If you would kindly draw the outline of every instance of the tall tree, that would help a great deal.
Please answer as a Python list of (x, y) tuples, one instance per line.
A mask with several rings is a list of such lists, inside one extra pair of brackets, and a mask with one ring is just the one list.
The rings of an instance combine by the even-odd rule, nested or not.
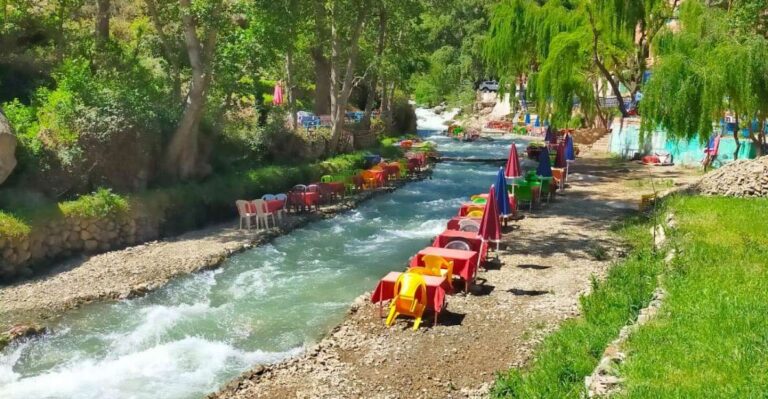
[(110, 30), (110, 0), (97, 0), (96, 36), (96, 41), (97, 49), (102, 49), (109, 40)]
[(184, 39), (191, 69), (191, 77), (184, 110), (181, 120), (170, 141), (164, 162), (166, 173), (184, 179), (192, 177), (205, 172), (203, 166), (199, 164), (199, 150), (198, 146), (200, 122), (203, 116), (207, 92), (211, 79), (212, 64), (218, 37), (218, 27), (221, 10), (223, 5), (221, 0), (209, 2), (204, 10), (194, 10), (190, 0), (179, 0)]

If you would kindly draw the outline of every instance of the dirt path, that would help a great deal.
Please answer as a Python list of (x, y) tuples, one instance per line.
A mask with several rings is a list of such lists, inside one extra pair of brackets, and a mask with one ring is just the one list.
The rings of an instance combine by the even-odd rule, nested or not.
[(610, 265), (611, 259), (621, 255), (622, 247), (610, 233), (611, 224), (636, 209), (640, 194), (652, 192), (648, 178), (652, 172), (662, 189), (694, 181), (695, 175), (689, 170), (641, 166), (616, 162), (604, 155), (589, 155), (579, 160), (572, 171), (569, 189), (552, 203), (530, 214), (513, 229), (505, 234), (498, 265), (480, 273), (478, 283), (469, 296), (455, 295), (448, 298), (447, 312), (441, 313), (438, 325), (432, 329), (429, 317), (418, 331), (412, 332), (410, 320), (400, 320), (388, 330), (378, 315), (378, 305), (371, 304), (365, 295), (357, 300), (345, 321), (316, 346), (297, 358), (272, 366), (258, 366), (230, 383), (210, 398), (319, 398), (484, 397), (494, 378), (494, 373), (525, 364), (537, 342), (563, 320), (578, 314), (578, 297), (589, 290), (591, 275), (602, 276)]
[(359, 203), (385, 190), (368, 192), (346, 198), (342, 203), (322, 207), (320, 213), (304, 215), (289, 215), (279, 229), (267, 231), (249, 231), (236, 229), (237, 220), (195, 231), (167, 240), (152, 242), (90, 257), (72, 260), (62, 264), (48, 272), (35, 278), (0, 287), (0, 333), (17, 324), (45, 324), (46, 320), (57, 316), (65, 311), (93, 301), (126, 298), (142, 295), (164, 285), (174, 277), (216, 267), (233, 254), (261, 244), (317, 219), (328, 217), (355, 206)]

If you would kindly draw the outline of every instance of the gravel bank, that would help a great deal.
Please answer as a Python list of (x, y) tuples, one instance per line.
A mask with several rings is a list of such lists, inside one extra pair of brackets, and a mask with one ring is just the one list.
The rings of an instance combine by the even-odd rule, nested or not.
[(707, 195), (720, 195), (740, 197), (763, 197), (768, 196), (768, 156), (764, 156), (753, 160), (738, 160), (730, 163), (705, 175), (697, 186), (697, 190), (702, 194)]
[[(603, 155), (589, 155), (579, 160), (573, 171), (571, 186), (564, 195), (525, 218), (505, 235), (497, 265), (479, 273), (478, 284), (469, 296), (455, 295), (448, 298), (447, 311), (441, 314), (438, 325), (433, 328), (431, 318), (427, 318), (418, 331), (412, 331), (408, 320), (400, 320), (388, 330), (378, 314), (379, 307), (369, 302), (369, 295), (363, 295), (354, 303), (344, 321), (317, 345), (296, 358), (272, 366), (257, 366), (207, 398), (212, 399), (237, 398), (406, 398), (463, 398), (486, 397), (496, 372), (523, 366), (530, 357), (536, 344), (562, 321), (578, 314), (578, 298), (589, 291), (591, 276), (603, 276), (612, 261), (623, 254), (622, 246), (610, 232), (610, 226), (637, 207), (640, 194), (646, 194), (633, 181), (648, 178), (650, 172), (658, 178), (671, 179), (680, 186), (692, 180), (690, 172), (678, 168), (648, 169), (638, 165), (616, 165)], [(394, 269), (406, 266), (393, 264)]]
[(233, 254), (262, 244), (280, 235), (285, 234), (312, 221), (332, 216), (350, 208), (376, 195), (386, 193), (387, 188), (374, 192), (367, 192), (348, 197), (342, 203), (321, 207), (321, 213), (302, 215), (289, 214), (280, 228), (267, 231), (249, 231), (236, 229), (237, 220), (188, 233), (168, 240), (152, 242), (120, 250), (67, 262), (36, 278), (0, 287), (0, 331), (5, 331), (15, 325), (44, 325), (45, 321), (58, 315), (65, 311), (93, 301), (121, 299), (143, 295), (162, 286), (174, 277), (216, 267)]

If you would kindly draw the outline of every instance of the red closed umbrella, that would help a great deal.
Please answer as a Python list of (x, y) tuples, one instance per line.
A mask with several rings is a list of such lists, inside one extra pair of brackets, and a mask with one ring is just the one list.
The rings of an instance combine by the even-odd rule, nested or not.
[(273, 104), (278, 106), (282, 104), (283, 102), (283, 95), (282, 91), (281, 82), (277, 82), (275, 86), (273, 96)]
[(478, 233), (484, 241), (498, 241), (501, 237), (499, 218), (499, 214), (496, 202), (495, 188), (493, 184), (489, 191), (488, 198), (486, 202), (483, 216)]
[(509, 155), (504, 172), (506, 177), (521, 177), (521, 170), (519, 160), (515, 143), (512, 143), (510, 150)]
[(559, 168), (563, 168), (567, 167), (565, 142), (560, 142), (557, 146), (556, 152), (555, 167)]

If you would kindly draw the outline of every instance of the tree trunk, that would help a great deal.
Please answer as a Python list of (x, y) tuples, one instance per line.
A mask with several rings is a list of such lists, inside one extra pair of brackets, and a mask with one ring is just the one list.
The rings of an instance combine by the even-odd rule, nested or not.
[(598, 47), (599, 33), (596, 28), (593, 15), (591, 11), (589, 11), (589, 18), (592, 29), (593, 37), (593, 60), (605, 79), (609, 84), (618, 103), (618, 108), (624, 118), (629, 116), (629, 115), (623, 100), (618, 83), (605, 66), (601, 60), (598, 53)]
[(181, 76), (179, 63), (174, 48), (165, 33), (163, 28), (164, 24), (160, 20), (155, 0), (145, 0), (147, 6), (148, 12), (158, 36), (161, 45), (162, 51), (168, 65), (168, 72), (169, 78), (172, 84), (172, 96), (175, 101), (181, 101)]
[(180, 5), (182, 9), (182, 18), (186, 48), (192, 71), (192, 79), (182, 119), (170, 142), (165, 160), (165, 169), (170, 175), (184, 179), (194, 176), (198, 169), (198, 146), (199, 126), (204, 112), (207, 89), (211, 81), (210, 68), (210, 63), (217, 41), (217, 30), (210, 26), (203, 45), (197, 35), (198, 26), (190, 10), (190, 0), (180, 0)]
[[(354, 68), (356, 63), (359, 50), (359, 39), (363, 28), (368, 7), (367, 1), (363, 0), (359, 4), (356, 20), (352, 26), (352, 32), (347, 43), (342, 43), (343, 38), (339, 36), (338, 25), (343, 22), (334, 19), (331, 24), (332, 55), (331, 60), (331, 99), (332, 131), (330, 143), (331, 152), (335, 153), (338, 148), (343, 129), (346, 106), (353, 87)], [(342, 54), (342, 46), (346, 46), (348, 50), (344, 62), (343, 78), (341, 74)]]
[(733, 155), (733, 159), (738, 161), (738, 157), (740, 148), (740, 141), (738, 136), (739, 134), (739, 128), (738, 116), (736, 119), (736, 126), (734, 129), (733, 136), (735, 143), (735, 149)]
[(385, 44), (386, 32), (386, 11), (384, 1), (379, 1), (379, 27), (378, 34), (377, 55), (376, 66), (368, 83), (368, 94), (366, 102), (365, 112), (362, 125), (366, 129), (370, 129), (371, 116), (373, 109), (378, 82), (378, 71), (383, 53)]
[(110, 30), (110, 0), (97, 0), (96, 36), (96, 45), (97, 49), (103, 49), (106, 44), (109, 40)]
[(298, 119), (296, 106), (295, 101), (294, 87), (293, 76), (293, 49), (289, 48), (286, 53), (286, 93), (288, 100), (288, 105), (291, 116), (291, 128), (296, 129), (298, 125)]
[(331, 66), (330, 61), (325, 54), (326, 44), (328, 38), (328, 34), (326, 12), (323, 1), (315, 0), (314, 3), (315, 28), (315, 45), (311, 50), (311, 56), (314, 62), (315, 84), (314, 103), (313, 110), (316, 115), (327, 115), (331, 113), (331, 104), (330, 100), (331, 92)]

